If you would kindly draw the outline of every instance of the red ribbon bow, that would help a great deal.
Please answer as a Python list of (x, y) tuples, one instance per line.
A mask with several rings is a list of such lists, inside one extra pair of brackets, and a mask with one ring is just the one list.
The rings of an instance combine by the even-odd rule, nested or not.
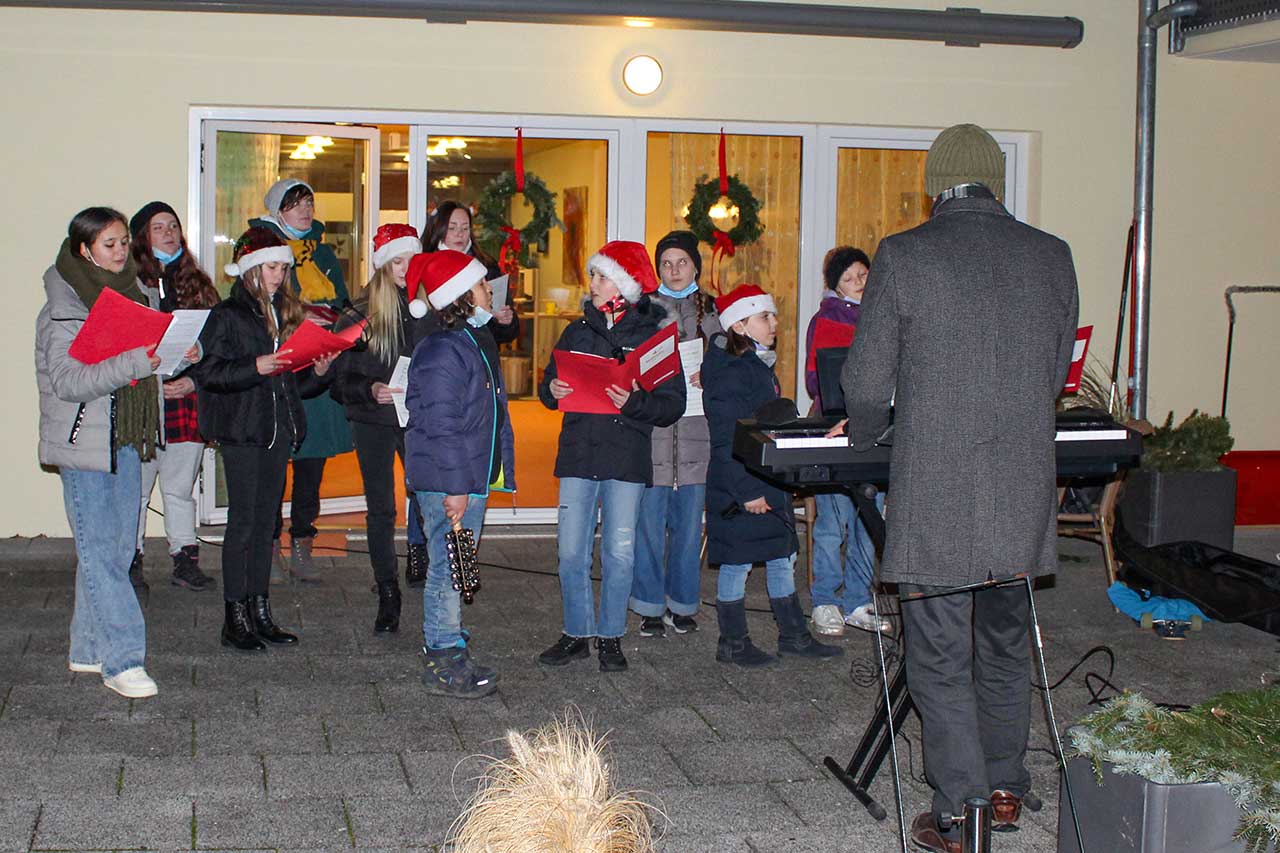
[(519, 261), (522, 245), (519, 231), (513, 227), (501, 226), (501, 230), (508, 235), (500, 249), (499, 260), (499, 266), (506, 273), (511, 275), (519, 271)]

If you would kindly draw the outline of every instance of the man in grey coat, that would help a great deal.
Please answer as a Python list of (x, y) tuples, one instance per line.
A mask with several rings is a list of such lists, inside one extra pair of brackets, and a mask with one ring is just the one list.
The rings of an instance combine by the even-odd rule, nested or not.
[(911, 828), (912, 842), (923, 851), (960, 851), (959, 833), (939, 830), (938, 814), (960, 815), (967, 797), (992, 798), (997, 825), (1015, 826), (1031, 779), (1024, 762), (1029, 728), (1029, 604), (1024, 586), (1016, 583), (969, 593), (938, 594), (956, 586), (1052, 572), (1056, 566), (1054, 407), (1065, 380), (1075, 336), (1078, 307), (1076, 280), (1069, 247), (1061, 240), (1013, 219), (996, 196), (1004, 187), (1004, 158), (992, 136), (974, 125), (957, 125), (939, 134), (926, 160), (926, 188), (935, 201), (929, 222), (881, 241), (866, 288), (858, 332), (842, 375), (851, 445), (869, 449), (893, 422), (889, 504), (881, 580), (898, 583), (906, 640), (906, 679), (922, 720), (925, 769), (934, 791), (933, 810), (917, 817)]

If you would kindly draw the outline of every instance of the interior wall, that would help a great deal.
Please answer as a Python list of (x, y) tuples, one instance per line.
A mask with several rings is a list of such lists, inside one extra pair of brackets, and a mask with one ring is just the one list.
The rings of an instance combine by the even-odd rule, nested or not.
[[(0, 248), (9, 281), (0, 390), (13, 412), (0, 426), (11, 485), (0, 494), (0, 534), (67, 534), (59, 482), (36, 466), (37, 410), (32, 368), (33, 319), (44, 301), (39, 283), (76, 211), (90, 204), (110, 203), (129, 213), (156, 197), (186, 212), (190, 106), (285, 106), (598, 115), (837, 123), (939, 128), (961, 121), (1035, 134), (1039, 157), (1033, 165), (1033, 220), (1071, 243), (1080, 279), (1082, 321), (1108, 330), (1114, 324), (1126, 229), (1131, 218), (1136, 4), (1089, 0), (1063, 5), (1020, 0), (988, 0), (984, 11), (1075, 15), (1085, 21), (1085, 42), (1074, 50), (994, 46), (971, 49), (932, 43), (593, 27), (428, 24), (414, 21), (213, 14), (0, 9), (0, 102), (9, 132), (0, 136), (0, 160), (8, 165)], [(1274, 231), (1280, 208), (1273, 177), (1280, 169), (1280, 108), (1275, 97), (1280, 67), (1162, 56), (1160, 63), (1150, 391), (1152, 413), (1216, 407), (1221, 391), (1226, 283), (1280, 282)], [(1272, 367), (1278, 360), (1276, 300), (1255, 297), (1243, 328), (1231, 395), (1238, 447), (1280, 447)], [(647, 100), (628, 95), (618, 81), (622, 61), (640, 51), (659, 57), (667, 77), (659, 94)], [(914, 0), (913, 7), (944, 9), (951, 0)], [(1106, 335), (1093, 344), (1101, 355), (1111, 348)]]

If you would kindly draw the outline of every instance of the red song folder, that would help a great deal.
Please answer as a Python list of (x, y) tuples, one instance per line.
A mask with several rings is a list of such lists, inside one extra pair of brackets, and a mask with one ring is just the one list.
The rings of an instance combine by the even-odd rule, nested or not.
[(610, 384), (629, 390), (635, 380), (643, 390), (651, 391), (667, 379), (683, 373), (678, 346), (678, 330), (674, 322), (658, 332), (635, 350), (626, 354), (621, 365), (615, 358), (555, 349), (553, 355), (558, 378), (572, 386), (573, 392), (558, 402), (559, 411), (598, 414), (615, 414), (619, 411), (604, 391)]
[(813, 339), (807, 355), (806, 370), (811, 371), (816, 369), (817, 350), (831, 348), (846, 348), (850, 346), (855, 336), (855, 326), (830, 320), (824, 317), (818, 317), (815, 322)]
[(160, 342), (172, 319), (170, 315), (139, 304), (111, 289), (104, 289), (95, 302), (87, 318), (69, 348), (69, 355), (86, 364), (96, 364), (124, 352), (140, 347), (146, 347), (149, 352)]
[(1077, 332), (1067, 379), (1063, 389), (1064, 393), (1076, 393), (1079, 389), (1085, 363), (1086, 354), (1093, 330), (1093, 325), (1079, 328)]
[(336, 334), (323, 329), (314, 323), (305, 320), (298, 328), (279, 348), (278, 353), (284, 353), (281, 360), (287, 362), (291, 371), (297, 372), (311, 365), (320, 357), (329, 354), (335, 354), (351, 348), (363, 331), (366, 321), (363, 320)]

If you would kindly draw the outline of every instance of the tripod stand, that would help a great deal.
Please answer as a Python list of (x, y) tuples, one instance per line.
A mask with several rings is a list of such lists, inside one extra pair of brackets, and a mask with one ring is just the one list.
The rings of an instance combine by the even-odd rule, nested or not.
[[(823, 763), (877, 821), (887, 818), (887, 811), (869, 794), (869, 789), (887, 754), (892, 760), (901, 849), (906, 853), (907, 841), (895, 735), (915, 706), (908, 688), (904, 663), (900, 663), (891, 680), (888, 676), (882, 634), (875, 632), (882, 689), (875, 711), (852, 758), (843, 766), (830, 756), (824, 757)], [(923, 595), (915, 594), (905, 600), (980, 591), (1013, 583), (1025, 583), (1037, 661), (1051, 730), (1077, 837), (1082, 839), (1053, 708), (1030, 575), (1021, 574), (1011, 578), (974, 583)], [(885, 527), (874, 501), (877, 490), (875, 484), (859, 483), (850, 488), (851, 496), (877, 552), (883, 553)], [(965, 853), (977, 853), (971, 841), (983, 836), (977, 827), (966, 824), (963, 836)], [(975, 802), (979, 808), (971, 810), (966, 802), (966, 818), (972, 822), (975, 814), (990, 821), (989, 802)], [(1043, 802), (1028, 791), (1022, 798), (1022, 804), (1032, 811), (1039, 811)], [(873, 593), (872, 602), (877, 624), (880, 619), (877, 599)], [(943, 815), (943, 822), (949, 824), (953, 816)]]

